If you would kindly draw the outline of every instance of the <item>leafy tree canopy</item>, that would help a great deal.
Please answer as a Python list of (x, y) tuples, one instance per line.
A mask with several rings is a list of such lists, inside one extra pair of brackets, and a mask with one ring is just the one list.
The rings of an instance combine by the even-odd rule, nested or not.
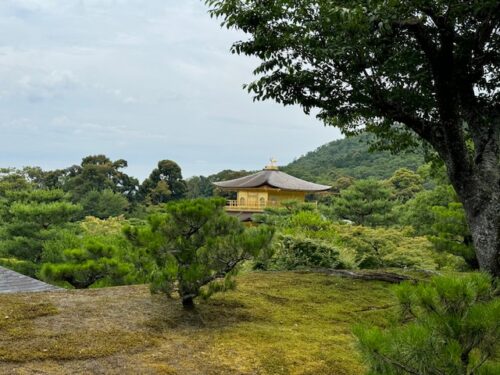
[(124, 214), (130, 206), (129, 201), (121, 194), (113, 192), (111, 189), (106, 189), (101, 191), (93, 190), (88, 192), (81, 198), (80, 203), (83, 208), (83, 214), (86, 216), (93, 216), (101, 219), (105, 219), (114, 216), (118, 216)]
[(132, 201), (134, 200), (137, 192), (138, 183), (137, 179), (129, 176), (120, 170), (127, 167), (127, 162), (122, 159), (113, 161), (104, 155), (96, 155), (83, 158), (81, 165), (68, 168), (64, 172), (66, 175), (63, 188), (71, 193), (74, 201), (79, 201), (86, 194), (93, 190), (100, 191), (108, 189), (116, 193), (120, 193)]
[(185, 197), (187, 191), (187, 187), (186, 183), (183, 179), (181, 169), (178, 164), (170, 160), (163, 160), (158, 162), (158, 167), (153, 170), (150, 175), (142, 184), (139, 191), (141, 197), (146, 203), (155, 205), (178, 199)]
[(205, 0), (212, 7), (212, 15), (222, 18), (223, 25), (245, 31), (246, 39), (233, 44), (233, 52), (257, 57), (262, 61), (254, 72), (259, 78), (246, 87), (258, 99), (272, 99), (286, 105), (300, 104), (307, 114), (318, 108), (318, 117), (328, 124), (340, 127), (345, 134), (354, 134), (362, 130), (377, 134), (377, 147), (398, 151), (422, 144), (433, 149), (445, 163), (450, 180), (463, 204), (471, 231), (480, 266), (494, 274), (500, 273), (500, 138), (500, 3), (496, 0), (464, 1), (424, 0), (390, 1), (303, 0), (299, 1), (279, 0)]
[(423, 181), (422, 177), (418, 174), (411, 171), (407, 169), (398, 169), (388, 181), (388, 182), (393, 189), (395, 193), (396, 199), (401, 202), (405, 202), (414, 197), (416, 193), (417, 193), (423, 190)]

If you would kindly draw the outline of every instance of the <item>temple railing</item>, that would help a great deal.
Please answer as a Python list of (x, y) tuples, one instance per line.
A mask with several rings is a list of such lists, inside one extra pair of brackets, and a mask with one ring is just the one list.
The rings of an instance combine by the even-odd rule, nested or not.
[[(242, 204), (236, 200), (228, 200), (225, 207), (226, 211), (237, 211), (258, 212), (262, 212), (265, 208), (272, 207), (280, 207), (282, 202), (278, 201), (267, 201), (263, 203), (257, 202), (246, 202)], [(310, 204), (317, 206), (317, 202), (306, 202)]]
[(266, 201), (265, 203), (255, 202), (247, 202), (243, 204), (240, 203), (236, 200), (228, 200), (225, 209), (228, 211), (244, 211), (259, 212), (263, 211), (267, 207), (275, 207), (280, 205), (278, 203), (270, 202)]

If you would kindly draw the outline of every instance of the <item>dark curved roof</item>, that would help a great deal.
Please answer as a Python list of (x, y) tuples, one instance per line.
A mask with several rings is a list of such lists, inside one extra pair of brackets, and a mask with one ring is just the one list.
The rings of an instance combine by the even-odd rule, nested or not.
[(331, 187), (326, 185), (322, 185), (306, 181), (289, 175), (278, 170), (270, 169), (265, 169), (257, 173), (247, 176), (231, 180), (218, 182), (213, 183), (220, 188), (229, 189), (258, 188), (266, 185), (275, 188), (294, 191), (317, 192), (329, 190)]

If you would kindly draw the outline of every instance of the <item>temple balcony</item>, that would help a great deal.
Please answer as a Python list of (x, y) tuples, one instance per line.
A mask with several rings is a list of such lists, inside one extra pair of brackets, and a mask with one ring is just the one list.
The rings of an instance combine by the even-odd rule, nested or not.
[[(267, 201), (262, 203), (254, 202), (248, 202), (244, 204), (239, 204), (237, 200), (228, 200), (224, 209), (229, 212), (256, 212), (254, 213), (263, 212), (267, 208), (278, 207), (282, 207), (282, 202), (278, 201), (274, 202)], [(317, 207), (318, 203), (317, 201), (310, 201), (308, 202), (304, 202), (305, 204), (309, 204)]]
[(225, 207), (225, 211), (248, 212), (263, 212), (265, 208), (270, 207), (276, 207), (280, 206), (279, 202), (274, 203), (272, 202), (265, 202), (261, 203), (257, 202), (249, 202), (241, 204), (236, 200), (228, 200)]

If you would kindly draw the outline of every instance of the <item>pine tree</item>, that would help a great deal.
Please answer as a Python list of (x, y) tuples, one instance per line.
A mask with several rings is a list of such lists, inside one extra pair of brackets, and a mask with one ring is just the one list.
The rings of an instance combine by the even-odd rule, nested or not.
[(211, 294), (234, 286), (233, 278), (239, 264), (256, 256), (269, 245), (273, 234), (271, 230), (264, 226), (246, 229), (238, 219), (228, 216), (224, 211), (225, 200), (220, 198), (208, 199), (183, 200), (169, 203), (166, 207), (166, 214), (158, 214), (149, 218), (149, 227), (140, 229), (129, 227), (125, 232), (134, 243), (148, 248), (157, 265), (156, 271), (152, 275), (152, 292), (164, 292), (169, 295), (176, 292), (180, 295), (183, 305), (187, 308), (193, 308), (195, 298), (201, 295), (207, 297)]

